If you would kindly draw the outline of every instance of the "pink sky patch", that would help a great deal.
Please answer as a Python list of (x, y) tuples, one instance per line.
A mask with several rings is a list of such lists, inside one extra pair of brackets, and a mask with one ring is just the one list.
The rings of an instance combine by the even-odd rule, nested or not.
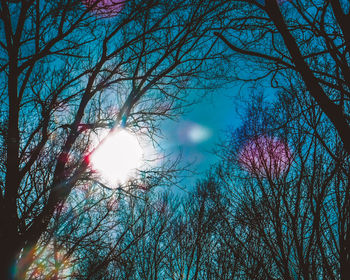
[(279, 139), (267, 136), (260, 136), (249, 141), (245, 145), (240, 152), (238, 158), (240, 163), (244, 169), (255, 175), (266, 177), (270, 176), (273, 177), (278, 177), (282, 173), (287, 170), (291, 163), (292, 159), (292, 154), (288, 144)]
[(110, 17), (116, 16), (124, 7), (125, 1), (127, 0), (83, 0), (83, 4), (88, 8), (95, 12), (99, 15)]

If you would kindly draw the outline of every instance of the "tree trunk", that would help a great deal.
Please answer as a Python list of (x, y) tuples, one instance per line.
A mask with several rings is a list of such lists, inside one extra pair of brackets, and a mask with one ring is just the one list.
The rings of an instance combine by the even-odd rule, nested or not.
[(7, 280), (11, 280), (16, 279), (15, 276), (17, 269), (17, 259), (19, 252), (18, 245), (18, 239), (10, 236), (6, 236), (8, 237), (1, 240), (0, 259), (0, 279)]

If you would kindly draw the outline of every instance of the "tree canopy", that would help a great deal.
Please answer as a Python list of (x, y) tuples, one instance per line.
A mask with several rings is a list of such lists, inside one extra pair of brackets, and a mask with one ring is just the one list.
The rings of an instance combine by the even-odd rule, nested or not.
[[(217, 0), (142, 1), (106, 0), (22, 0), (14, 1), (0, 0), (0, 148), (0, 279), (310, 279), (350, 279), (350, 212), (349, 155), (350, 151), (349, 102), (350, 93), (349, 38), (350, 1), (344, 0)], [(232, 87), (234, 103), (240, 102), (241, 127), (229, 129), (216, 150), (219, 160), (195, 186), (184, 186), (188, 193), (178, 196), (166, 188), (174, 186), (181, 176), (181, 159), (175, 160), (161, 155), (142, 159), (142, 164), (130, 165), (132, 153), (136, 152), (135, 161), (140, 161), (144, 147), (156, 146), (162, 133), (161, 122), (166, 119), (176, 120), (195, 99), (196, 94), (219, 93), (222, 85)], [(123, 176), (109, 181), (100, 174), (96, 161), (102, 162), (111, 175), (122, 170)], [(135, 144), (129, 151), (120, 143), (114, 154), (111, 139), (117, 135)], [(239, 87), (251, 90), (237, 99)], [(127, 173), (133, 167), (133, 177)]]

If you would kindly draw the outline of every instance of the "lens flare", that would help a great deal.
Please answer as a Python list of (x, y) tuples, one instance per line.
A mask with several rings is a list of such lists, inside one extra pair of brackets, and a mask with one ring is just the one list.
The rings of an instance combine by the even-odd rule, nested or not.
[(102, 16), (111, 17), (118, 15), (124, 7), (125, 1), (126, 0), (82, 0), (83, 4), (89, 9), (90, 9), (97, 14)]
[[(37, 246), (32, 249), (30, 253), (30, 261), (33, 261), (29, 268), (27, 272), (28, 279), (72, 279), (74, 276), (75, 266), (77, 262), (75, 258), (70, 254), (62, 247), (58, 247), (54, 241), (50, 240), (48, 244), (41, 246), (43, 247)], [(21, 270), (21, 266), (25, 265), (25, 261), (21, 260), (18, 265)]]
[(182, 122), (178, 129), (178, 136), (179, 140), (181, 143), (190, 144), (198, 144), (207, 141), (212, 135), (212, 131), (208, 128), (197, 123), (187, 121), (183, 122)]
[[(284, 4), (286, 2), (290, 2), (293, 0), (277, 0), (277, 3), (280, 5)], [(257, 0), (255, 1), (262, 5), (265, 5), (265, 0)]]
[[(136, 136), (124, 129), (120, 129), (101, 139), (103, 139), (97, 146), (89, 158), (90, 164), (93, 170), (100, 175), (101, 179), (104, 179), (108, 184), (115, 185), (126, 182), (127, 180), (136, 170), (141, 165), (142, 161), (143, 151)], [(105, 130), (104, 134), (106, 134)]]
[(277, 177), (287, 170), (291, 163), (292, 159), (292, 154), (288, 144), (276, 138), (271, 137), (267, 136), (261, 136), (256, 138), (252, 139), (245, 145), (238, 155), (238, 159), (243, 168), (250, 172), (250, 173), (264, 177)]

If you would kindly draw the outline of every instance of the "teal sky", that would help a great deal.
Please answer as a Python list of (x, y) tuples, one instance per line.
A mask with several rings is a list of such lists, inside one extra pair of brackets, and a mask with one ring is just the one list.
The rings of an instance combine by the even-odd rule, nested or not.
[(178, 121), (167, 121), (163, 123), (163, 132), (164, 138), (161, 144), (166, 153), (171, 152), (175, 156), (181, 152), (182, 156), (181, 165), (190, 164), (190, 168), (196, 173), (191, 174), (183, 172), (188, 175), (182, 182), (181, 187), (189, 190), (195, 186), (197, 180), (204, 178), (205, 174), (211, 166), (219, 162), (219, 158), (212, 151), (219, 149), (218, 144), (222, 143), (228, 131), (239, 127), (242, 123), (241, 116), (247, 104), (245, 103), (253, 91), (263, 92), (266, 101), (274, 101), (274, 91), (271, 87), (268, 78), (254, 88), (247, 86), (242, 88), (233, 84), (227, 86), (226, 88), (218, 89), (204, 96), (201, 101), (191, 106), (187, 112), (180, 117)]
[(238, 89), (232, 88), (230, 89), (219, 89), (207, 95), (199, 102), (195, 104), (177, 121), (166, 121), (163, 125), (164, 129), (163, 133), (165, 138), (162, 144), (166, 151), (169, 151), (175, 154), (182, 152), (182, 164), (190, 163), (191, 169), (197, 173), (190, 175), (183, 181), (184, 187), (193, 186), (198, 179), (201, 179), (210, 166), (218, 162), (218, 158), (212, 153), (216, 146), (225, 135), (225, 131), (239, 126), (240, 122), (237, 111), (237, 98), (234, 98)]

